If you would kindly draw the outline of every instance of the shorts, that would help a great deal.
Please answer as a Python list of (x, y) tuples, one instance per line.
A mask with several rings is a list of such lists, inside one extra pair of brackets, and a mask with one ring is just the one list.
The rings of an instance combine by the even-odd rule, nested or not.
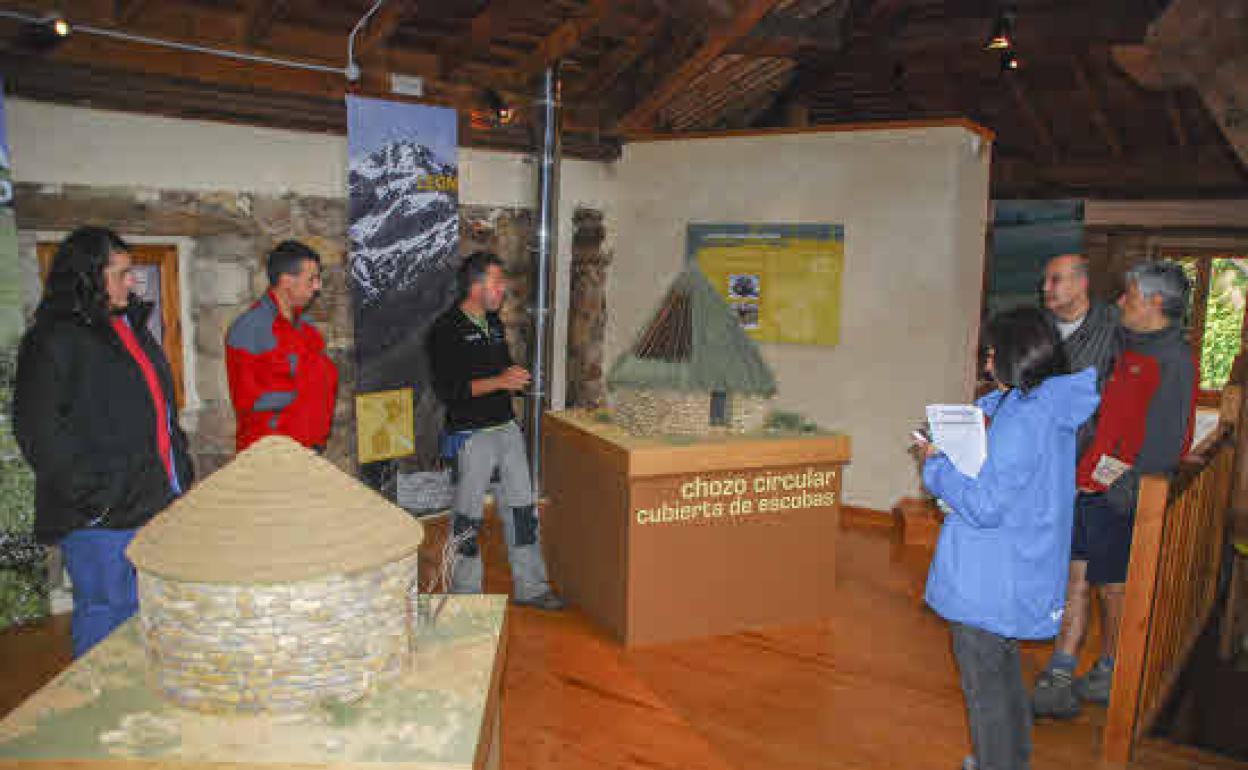
[(1125, 516), (1118, 512), (1109, 504), (1105, 494), (1079, 492), (1075, 501), (1071, 553), (1071, 561), (1087, 561), (1086, 579), (1091, 584), (1098, 585), (1126, 583), (1134, 524), (1134, 511)]

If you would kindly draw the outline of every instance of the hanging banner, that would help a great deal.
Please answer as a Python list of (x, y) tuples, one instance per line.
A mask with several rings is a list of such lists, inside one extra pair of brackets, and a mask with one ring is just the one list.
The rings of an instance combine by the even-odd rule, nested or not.
[[(33, 475), (21, 455), (7, 419), (0, 418), (0, 629), (34, 620), (45, 615), (47, 610), (47, 582), (43, 549), (35, 544), (32, 535), (34, 503)], [(0, 407), (7, 411), (12, 401), (16, 370), (17, 350), (24, 324), (21, 290), (22, 280), (13, 203), (13, 187), (2, 89), (0, 89)]]
[[(355, 337), (357, 360), (357, 414), (368, 422), (357, 447), (362, 465), (415, 455), (415, 465), (430, 468), (436, 463), (440, 412), (432, 392), (424, 344), (427, 329), (453, 299), (454, 272), (458, 265), (458, 209), (457, 114), (451, 109), (348, 96), (350, 282), (355, 306)], [(393, 483), (393, 467), (386, 480), (373, 473), (370, 480), (380, 487)]]

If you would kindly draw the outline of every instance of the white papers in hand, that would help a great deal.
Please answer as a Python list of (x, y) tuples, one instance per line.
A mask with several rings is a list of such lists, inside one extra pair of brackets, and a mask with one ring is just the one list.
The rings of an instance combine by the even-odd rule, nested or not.
[(986, 458), (986, 434), (982, 409), (973, 405), (953, 405), (938, 404), (926, 406), (926, 412), (933, 442), (950, 460), (959, 471), (970, 478), (977, 476)]

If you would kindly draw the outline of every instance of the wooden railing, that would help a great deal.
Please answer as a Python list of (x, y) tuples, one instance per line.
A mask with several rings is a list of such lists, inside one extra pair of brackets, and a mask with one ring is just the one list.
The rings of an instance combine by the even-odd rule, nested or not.
[(1176, 682), (1194, 644), (1214, 610), (1236, 455), (1234, 425), (1223, 424), (1196, 456), (1190, 458), (1171, 482), (1160, 476), (1145, 476), (1141, 482), (1109, 710), (1103, 737), (1103, 756), (1109, 762), (1126, 763), (1136, 742), (1150, 729)]

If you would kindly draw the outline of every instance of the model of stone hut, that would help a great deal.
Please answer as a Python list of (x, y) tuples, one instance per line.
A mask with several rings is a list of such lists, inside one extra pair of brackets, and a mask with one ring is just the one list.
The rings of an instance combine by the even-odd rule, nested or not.
[(424, 536), (420, 522), (320, 457), (284, 436), (259, 440), (139, 531), (127, 552), (138, 571), (141, 626), (151, 681), (160, 694), (178, 704), (206, 711), (297, 711), (329, 701), (351, 701), (366, 696), (376, 685), (401, 673), (410, 653), (409, 591), (417, 578), (417, 550)]
[(616, 361), (607, 377), (616, 422), (635, 435), (661, 434), (695, 436), (719, 432), (745, 433), (762, 428), (769, 400), (776, 392), (774, 377), (754, 342), (741, 326), (737, 316), (696, 266), (690, 266), (674, 280), (655, 314), (641, 332), (634, 346)]

